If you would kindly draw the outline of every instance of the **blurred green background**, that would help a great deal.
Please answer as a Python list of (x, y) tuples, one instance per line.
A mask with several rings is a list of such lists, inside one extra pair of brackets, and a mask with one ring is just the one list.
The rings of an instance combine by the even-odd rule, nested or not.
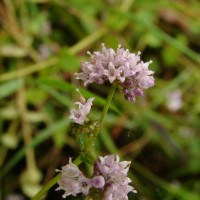
[[(136, 103), (127, 102), (118, 88), (95, 147), (100, 155), (115, 153), (122, 155), (124, 160), (132, 160), (130, 176), (139, 194), (129, 194), (129, 199), (138, 200), (200, 200), (200, 91), (200, 1), (193, 0), (93, 0), (4, 0), (0, 4), (0, 20), (1, 24), (0, 35), (0, 135), (1, 199), (12, 200), (23, 200), (30, 199), (41, 187), (55, 176), (55, 169), (67, 164), (69, 157), (76, 158), (80, 151), (78, 144), (69, 130), (70, 122), (67, 118), (74, 101), (77, 97), (75, 90), (78, 86), (86, 99), (95, 95), (94, 105), (90, 114), (91, 119), (99, 118), (111, 85), (99, 85), (91, 84), (87, 89), (83, 88), (83, 84), (75, 79), (74, 73), (80, 71), (80, 63), (88, 58), (86, 51), (101, 50), (101, 43), (105, 43), (107, 47), (116, 48), (119, 44), (133, 52), (141, 51), (143, 61), (153, 60), (150, 69), (155, 71), (155, 86), (147, 90), (145, 97), (137, 99)], [(55, 185), (44, 198), (51, 200), (61, 199), (62, 192), (55, 192)], [(66, 199), (76, 199), (70, 197)]]

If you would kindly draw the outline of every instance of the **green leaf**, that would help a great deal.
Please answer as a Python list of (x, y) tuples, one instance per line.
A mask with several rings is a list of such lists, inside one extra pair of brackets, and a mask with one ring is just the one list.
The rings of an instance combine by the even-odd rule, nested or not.
[(15, 79), (17, 80), (13, 80), (5, 83), (0, 86), (0, 98), (3, 98), (8, 96), (17, 91), (23, 84), (23, 83), (22, 79)]
[(58, 66), (62, 68), (63, 69), (70, 71), (70, 72), (77, 71), (80, 66), (80, 61), (77, 56), (70, 54), (67, 48), (63, 48), (60, 53), (59, 56), (59, 61)]
[(114, 9), (110, 10), (110, 14), (109, 12), (110, 15), (108, 16), (108, 20), (106, 20), (108, 26), (116, 31), (118, 31), (123, 30), (128, 23), (128, 19), (124, 14), (124, 12), (122, 12), (117, 8), (118, 9)]
[(108, 151), (114, 154), (120, 154), (120, 153), (113, 140), (111, 136), (108, 132), (107, 129), (103, 129), (101, 133), (99, 135), (100, 139), (102, 140), (103, 144), (107, 149)]
[(20, 58), (26, 56), (27, 54), (26, 50), (14, 44), (5, 44), (5, 45), (3, 44), (0, 48), (0, 55), (6, 57), (15, 57)]

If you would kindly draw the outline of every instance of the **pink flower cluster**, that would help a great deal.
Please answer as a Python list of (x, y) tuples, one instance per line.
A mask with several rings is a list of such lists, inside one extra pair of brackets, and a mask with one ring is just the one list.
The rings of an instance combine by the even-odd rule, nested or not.
[(83, 80), (85, 87), (89, 83), (94, 83), (102, 84), (106, 81), (112, 83), (116, 80), (121, 84), (126, 99), (131, 101), (135, 101), (135, 96), (143, 96), (143, 89), (146, 89), (154, 85), (154, 79), (152, 75), (154, 72), (148, 69), (148, 67), (151, 61), (144, 63), (140, 58), (140, 52), (137, 54), (131, 53), (127, 48), (126, 50), (119, 45), (116, 51), (111, 48), (107, 49), (103, 43), (102, 45), (102, 52), (94, 52), (92, 55), (89, 51), (88, 53), (91, 57), (89, 61), (82, 63), (82, 72), (75, 74), (77, 79)]
[[(112, 155), (108, 155), (104, 157), (99, 157), (98, 161), (95, 162), (94, 169), (94, 176), (90, 179), (86, 178), (76, 165), (73, 164), (70, 157), (69, 162), (66, 166), (62, 167), (61, 174), (61, 178), (58, 182), (59, 186), (56, 190), (64, 190), (65, 192), (62, 198), (65, 198), (70, 195), (76, 196), (79, 193), (83, 193), (86, 197), (89, 193), (89, 189), (93, 187), (100, 190), (103, 194), (104, 197), (103, 200), (128, 200), (127, 194), (130, 192), (136, 192), (136, 190), (128, 184), (132, 181), (127, 177), (128, 169), (129, 171), (129, 166), (131, 162), (126, 161), (120, 162), (119, 156)], [(61, 170), (56, 170), (59, 171)]]
[(59, 187), (55, 190), (64, 190), (65, 192), (62, 197), (65, 198), (70, 195), (75, 196), (79, 193), (83, 193), (86, 197), (87, 196), (91, 187), (100, 188), (105, 184), (104, 178), (101, 176), (95, 176), (94, 178), (90, 179), (86, 178), (76, 165), (73, 164), (70, 157), (69, 162), (70, 163), (65, 166), (61, 168), (63, 169), (61, 170), (55, 170), (57, 171), (61, 171), (61, 177), (59, 181), (58, 180)]
[(95, 98), (90, 98), (86, 101), (84, 97), (82, 95), (78, 89), (75, 90), (80, 94), (80, 101), (75, 102), (75, 103), (73, 104), (78, 105), (78, 110), (72, 109), (70, 110), (71, 116), (70, 114), (69, 119), (72, 119), (74, 123), (77, 123), (81, 125), (87, 120), (87, 116), (89, 113), (91, 109), (92, 103), (94, 99)]
[(118, 155), (108, 155), (104, 157), (99, 157), (99, 160), (95, 162), (94, 172), (96, 176), (103, 176), (105, 180), (104, 191), (104, 200), (128, 200), (128, 196), (126, 195), (130, 192), (132, 192), (136, 193), (136, 190), (130, 185), (128, 184), (132, 182), (130, 178), (127, 177), (128, 170), (131, 163), (130, 161), (122, 161), (121, 163)]

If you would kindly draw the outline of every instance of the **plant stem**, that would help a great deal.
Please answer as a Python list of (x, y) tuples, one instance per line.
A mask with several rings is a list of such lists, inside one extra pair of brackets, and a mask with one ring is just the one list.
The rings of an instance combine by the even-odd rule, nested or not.
[(110, 105), (112, 101), (112, 99), (114, 95), (116, 88), (117, 87), (115, 83), (114, 83), (111, 88), (110, 92), (108, 96), (104, 107), (99, 121), (99, 126), (96, 130), (95, 135), (94, 133), (95, 137), (93, 138), (91, 138), (90, 143), (89, 141), (85, 150), (86, 153), (90, 155), (93, 160), (96, 160), (94, 145), (94, 141), (101, 130), (102, 125), (105, 118)]
[(99, 121), (99, 127), (96, 131), (95, 134), (96, 138), (99, 133), (101, 129), (103, 122), (105, 118), (110, 105), (116, 89), (117, 85), (114, 83), (113, 83), (109, 94), (108, 96), (104, 107)]
[[(106, 103), (103, 110), (99, 121), (100, 125), (99, 130), (98, 128), (96, 132), (96, 136), (98, 135), (101, 129), (102, 124), (105, 118), (110, 105), (116, 89), (116, 84), (113, 84), (111, 88), (110, 92), (107, 98)], [(37, 200), (41, 199), (41, 198), (51, 187), (55, 185), (60, 178), (61, 177), (61, 173), (60, 173), (56, 176), (45, 185), (31, 200)], [(73, 163), (77, 165), (80, 165), (78, 164), (82, 163), (81, 156), (79, 155), (74, 161)], [(88, 150), (88, 148), (93, 148), (93, 145), (88, 145), (91, 146), (87, 148), (87, 152)]]
[(81, 164), (82, 162), (81, 155), (79, 155), (73, 162), (73, 164), (77, 165), (77, 166)]
[[(41, 198), (50, 188), (54, 186), (61, 177), (61, 173), (58, 174), (52, 179), (44, 186), (42, 188), (31, 200), (37, 200), (41, 199)], [(82, 163), (81, 156), (79, 155), (74, 161), (73, 163), (76, 165), (78, 165)]]
[(106, 103), (103, 110), (99, 121), (100, 123), (100, 128), (99, 128), (97, 133), (96, 134), (97, 136), (99, 132), (100, 132), (102, 124), (105, 118), (110, 105), (115, 92), (117, 86), (115, 85), (117, 84), (113, 84), (111, 88), (110, 92), (107, 98)]
[(44, 186), (43, 187), (31, 200), (37, 200), (41, 199), (41, 198), (49, 189), (55, 185), (60, 178), (61, 177), (61, 173), (60, 173), (52, 179)]

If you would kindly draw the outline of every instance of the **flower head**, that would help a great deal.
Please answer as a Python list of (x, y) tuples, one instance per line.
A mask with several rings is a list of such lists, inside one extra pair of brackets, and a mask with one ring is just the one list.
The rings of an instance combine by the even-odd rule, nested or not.
[(80, 95), (80, 101), (75, 102), (74, 104), (78, 105), (78, 110), (74, 109), (72, 109), (70, 110), (71, 116), (70, 114), (69, 119), (72, 119), (74, 123), (77, 123), (81, 125), (87, 120), (87, 115), (89, 114), (94, 98), (90, 98), (86, 101), (84, 97), (82, 95), (78, 89), (76, 90)]
[(75, 196), (79, 193), (83, 193), (84, 195), (88, 195), (89, 190), (92, 186), (90, 179), (86, 178), (76, 165), (73, 164), (70, 157), (69, 162), (70, 163), (65, 166), (61, 168), (63, 169), (61, 170), (55, 170), (57, 171), (61, 171), (61, 177), (59, 181), (58, 180), (59, 187), (55, 190), (64, 190), (65, 192), (63, 196), (63, 198), (65, 198), (70, 195)]
[(128, 184), (132, 182), (131, 181), (127, 176), (127, 175), (131, 161), (126, 161), (120, 162), (119, 156), (117, 155), (108, 155), (104, 157), (99, 157), (98, 161), (96, 161), (94, 168), (94, 173), (97, 175), (103, 176), (105, 180), (104, 193), (104, 200), (113, 200), (118, 199), (123, 200), (128, 199), (127, 194), (130, 192), (136, 192), (133, 187)]
[(99, 159), (95, 162), (94, 167), (94, 174), (90, 179), (84, 176), (84, 174), (80, 171), (78, 167), (72, 163), (71, 158), (69, 160), (69, 164), (63, 167), (62, 166), (62, 170), (56, 170), (61, 172), (61, 177), (58, 182), (59, 186), (56, 190), (65, 190), (63, 197), (64, 198), (70, 195), (75, 196), (79, 193), (83, 193), (86, 196), (90, 194), (90, 189), (95, 187), (97, 192), (98, 190), (103, 196), (103, 200), (117, 200), (115, 199), (124, 200), (128, 199), (127, 194), (130, 192), (136, 192), (136, 190), (130, 185), (131, 181), (127, 176), (128, 171), (129, 169), (130, 161), (126, 161), (120, 162), (119, 156), (111, 155), (103, 157), (99, 157)]
[[(82, 66), (82, 72), (75, 74), (77, 79), (83, 80), (85, 86), (90, 83), (94, 82), (100, 84), (104, 83), (106, 81), (112, 82), (117, 81), (121, 84), (126, 99), (131, 101), (135, 101), (135, 97), (143, 95), (143, 90), (153, 86), (154, 84), (154, 79), (152, 75), (154, 72), (148, 69), (148, 67), (151, 61), (144, 63), (140, 58), (140, 52), (137, 54), (132, 53), (127, 49), (121, 48), (120, 44), (115, 52), (112, 48), (107, 49), (103, 43), (101, 52), (88, 53), (90, 56), (90, 60), (86, 62), (82, 63), (81, 68)], [(131, 82), (132, 84), (127, 87), (127, 82)]]

